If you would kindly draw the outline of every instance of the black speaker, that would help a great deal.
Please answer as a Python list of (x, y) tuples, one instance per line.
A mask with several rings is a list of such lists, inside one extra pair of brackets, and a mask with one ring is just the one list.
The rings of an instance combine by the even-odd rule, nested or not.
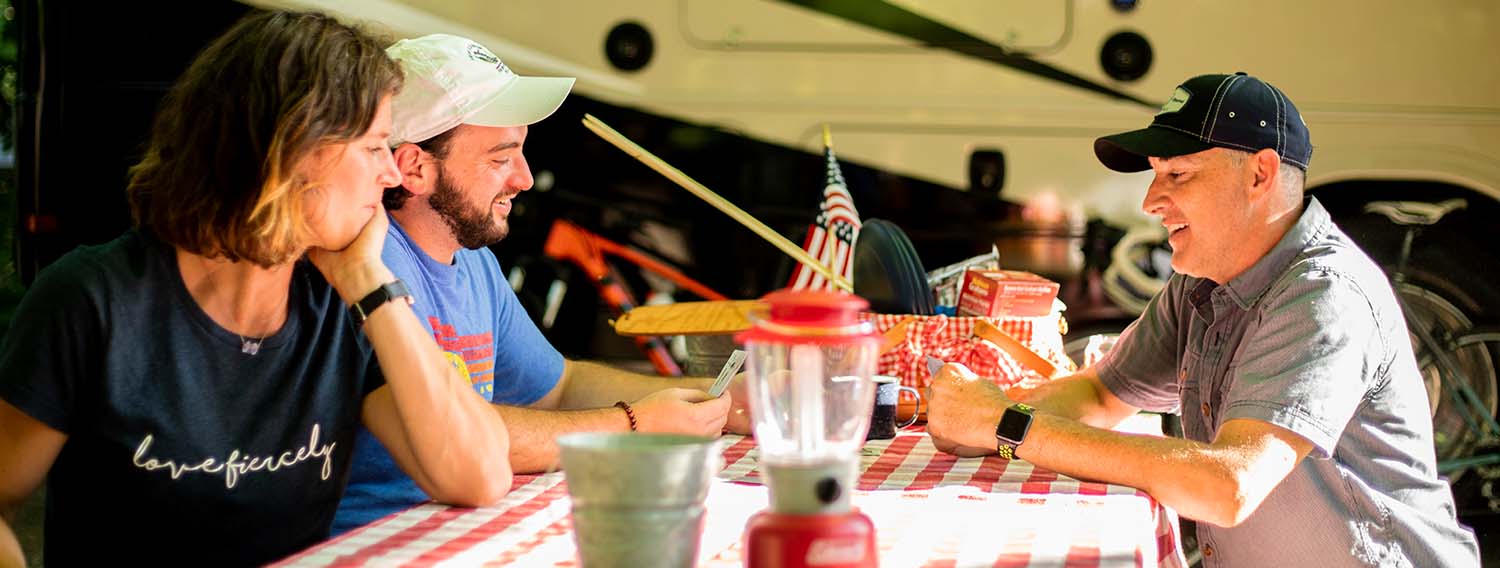
[(646, 66), (650, 61), (654, 53), (654, 42), (649, 30), (637, 22), (625, 22), (617, 25), (608, 33), (605, 42), (605, 55), (612, 65), (623, 71), (636, 71)]
[(1126, 31), (1114, 34), (1105, 41), (1101, 50), (1100, 62), (1106, 74), (1117, 81), (1133, 81), (1145, 75), (1152, 64), (1153, 54), (1149, 42), (1142, 36), (1134, 32)]
[(997, 196), (1003, 187), (1006, 175), (1006, 165), (1004, 153), (997, 149), (979, 149), (973, 151), (969, 158), (968, 168), (969, 178), (969, 190), (973, 192), (985, 192)]

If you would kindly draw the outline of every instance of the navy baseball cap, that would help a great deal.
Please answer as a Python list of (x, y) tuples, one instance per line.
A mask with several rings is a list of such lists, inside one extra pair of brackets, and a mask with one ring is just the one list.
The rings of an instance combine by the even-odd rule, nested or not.
[(1094, 145), (1096, 156), (1107, 168), (1122, 172), (1137, 172), (1151, 169), (1147, 157), (1169, 158), (1219, 147), (1254, 152), (1267, 148), (1274, 149), (1282, 160), (1306, 170), (1312, 151), (1308, 129), (1290, 99), (1278, 89), (1252, 76), (1241, 72), (1231, 75), (1203, 75), (1191, 78), (1178, 86), (1147, 128), (1098, 138)]

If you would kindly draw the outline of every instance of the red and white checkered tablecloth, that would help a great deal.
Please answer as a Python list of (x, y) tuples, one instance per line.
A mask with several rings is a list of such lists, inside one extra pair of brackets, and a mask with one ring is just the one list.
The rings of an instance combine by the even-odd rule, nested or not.
[[(882, 566), (1185, 566), (1176, 514), (1145, 493), (1127, 487), (1076, 480), (1014, 460), (995, 457), (961, 459), (937, 451), (924, 433), (903, 432), (895, 439), (869, 442), (862, 450), (861, 473), (852, 502), (875, 522)], [(282, 561), (285, 566), (435, 565), (456, 566), (578, 566), (569, 515), (570, 503), (562, 473), (517, 476), (513, 490), (499, 505), (471, 510), (428, 503), (387, 517)], [(725, 467), (709, 491), (698, 565), (717, 568), (742, 566), (740, 535), (749, 517), (767, 506), (768, 496), (755, 465), (758, 453), (751, 438), (725, 436)]]
[(918, 316), (899, 314), (863, 314), (862, 318), (873, 323), (881, 334), (907, 321), (902, 341), (883, 353), (877, 360), (877, 373), (898, 377), (903, 385), (920, 389), (930, 386), (931, 376), (927, 362), (928, 355), (946, 362), (961, 363), (981, 377), (987, 378), (1002, 388), (1010, 388), (1025, 382), (1037, 383), (1049, 379), (1029, 370), (1000, 347), (975, 335), (974, 330), (979, 321), (985, 321), (995, 326), (1058, 368), (1072, 371), (1077, 367), (1065, 354), (1062, 333), (1065, 324), (1060, 312), (1055, 311), (1047, 315), (1032, 317), (980, 317)]

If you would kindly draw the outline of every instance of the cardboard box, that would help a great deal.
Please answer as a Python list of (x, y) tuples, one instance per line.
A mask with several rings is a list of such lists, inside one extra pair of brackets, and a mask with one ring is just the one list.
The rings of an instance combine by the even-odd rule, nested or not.
[(976, 316), (993, 317), (1006, 316), (1029, 317), (1042, 316), (1051, 313), (1053, 302), (1059, 290), (1059, 284), (1032, 273), (1020, 271), (971, 269), (966, 272), (956, 312), (959, 316)]

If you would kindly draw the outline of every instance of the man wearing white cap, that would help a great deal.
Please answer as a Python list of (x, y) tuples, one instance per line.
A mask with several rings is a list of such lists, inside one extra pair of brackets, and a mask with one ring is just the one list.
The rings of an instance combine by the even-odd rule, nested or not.
[[(544, 471), (557, 466), (556, 436), (565, 432), (639, 430), (717, 436), (725, 426), (731, 405), (730, 397), (710, 398), (705, 391), (710, 382), (638, 375), (592, 363), (566, 360), (540, 333), (517, 300), (488, 246), (506, 237), (512, 201), (534, 182), (522, 151), (529, 125), (554, 113), (568, 93), (575, 79), (517, 76), (484, 46), (465, 38), (436, 34), (398, 42), (386, 51), (406, 72), (405, 87), (394, 100), (391, 145), (404, 182), (386, 192), (384, 204), (392, 219), (382, 259), (413, 292), (416, 311), (453, 363), (469, 376), (477, 393), (494, 403), (509, 431), (512, 467), (518, 473)], [(429, 499), (423, 490), (400, 470), (375, 437), (363, 430), (358, 437), (350, 482), (334, 523), (335, 535)], [(745, 425), (736, 423), (731, 429), (745, 431)]]

